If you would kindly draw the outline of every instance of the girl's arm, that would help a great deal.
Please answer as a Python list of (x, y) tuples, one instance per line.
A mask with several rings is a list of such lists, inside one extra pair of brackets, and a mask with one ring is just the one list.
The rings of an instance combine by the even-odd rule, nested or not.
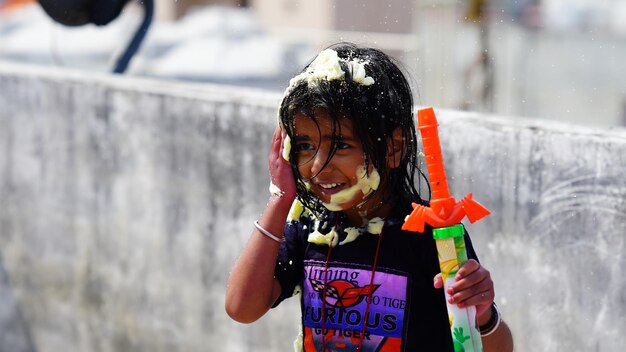
[[(274, 276), (277, 254), (281, 244), (265, 235), (253, 227), (251, 237), (236, 262), (230, 274), (226, 291), (225, 310), (231, 318), (242, 323), (250, 323), (256, 321), (268, 311), (281, 293), (281, 287), (278, 281)], [(282, 239), (287, 216), (296, 194), (294, 177), (289, 163), (282, 158), (283, 141), (287, 133), (277, 128), (273, 137), (269, 161), (269, 167), (272, 183), (282, 191), (282, 196), (273, 195), (270, 199), (258, 222), (261, 227), (275, 236)]]
[[(231, 271), (227, 287), (225, 307), (228, 314), (231, 318), (242, 323), (250, 323), (255, 321), (268, 311), (281, 293), (280, 283), (274, 277), (274, 270), (276, 263), (276, 259), (280, 244), (264, 235), (254, 228), (248, 242)], [(271, 198), (262, 216), (258, 221), (259, 225), (277, 237), (282, 238), (285, 221), (292, 203), (282, 202), (280, 198)]]
[(491, 334), (487, 336), (482, 337), (482, 340), (484, 352), (509, 352), (513, 351), (513, 341), (512, 334), (506, 322), (502, 320), (495, 331)]

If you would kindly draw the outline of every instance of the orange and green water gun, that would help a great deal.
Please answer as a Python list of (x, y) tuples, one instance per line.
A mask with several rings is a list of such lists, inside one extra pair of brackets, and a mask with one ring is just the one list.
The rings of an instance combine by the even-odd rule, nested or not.
[(438, 123), (433, 108), (418, 109), (418, 128), (422, 137), (422, 141), (431, 188), (432, 196), (429, 206), (412, 203), (413, 210), (405, 220), (402, 229), (408, 231), (423, 232), (426, 224), (433, 226), (433, 236), (435, 240), (444, 287), (453, 343), (455, 352), (482, 352), (482, 342), (480, 333), (476, 323), (476, 310), (474, 306), (462, 308), (448, 302), (449, 295), (446, 290), (456, 281), (454, 277), (459, 268), (468, 260), (465, 245), (464, 237), (465, 231), (461, 221), (466, 215), (471, 224), (490, 214), (488, 209), (473, 199), (471, 193), (464, 197), (458, 202), (450, 195), (448, 186), (438, 132)]

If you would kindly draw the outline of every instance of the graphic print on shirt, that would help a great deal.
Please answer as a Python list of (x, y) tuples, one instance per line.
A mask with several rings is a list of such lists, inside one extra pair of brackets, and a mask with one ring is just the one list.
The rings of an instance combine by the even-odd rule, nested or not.
[[(363, 342), (362, 351), (400, 351), (402, 344), (402, 334), (404, 330), (408, 279), (405, 273), (385, 271), (381, 268), (376, 271), (374, 280), (371, 284), (371, 267), (354, 265), (347, 263), (335, 263), (325, 271), (324, 263), (308, 261), (304, 265), (303, 293), (303, 317), (304, 351), (356, 351), (362, 338)], [(369, 300), (369, 306), (366, 320), (365, 313)], [(364, 321), (367, 329), (362, 333)]]

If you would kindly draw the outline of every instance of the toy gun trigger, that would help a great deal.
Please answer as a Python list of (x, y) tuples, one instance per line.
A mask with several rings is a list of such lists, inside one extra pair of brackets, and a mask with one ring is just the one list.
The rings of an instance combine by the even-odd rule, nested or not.
[(473, 223), (477, 221), (490, 214), (490, 211), (484, 206), (477, 201), (473, 200), (472, 193), (467, 194), (460, 202), (463, 209), (469, 221)]

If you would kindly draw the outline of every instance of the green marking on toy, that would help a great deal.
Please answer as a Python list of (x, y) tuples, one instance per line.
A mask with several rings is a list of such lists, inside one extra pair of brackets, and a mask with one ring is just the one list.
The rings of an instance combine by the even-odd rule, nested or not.
[(454, 351), (457, 352), (465, 352), (465, 347), (464, 349), (463, 343), (471, 337), (464, 335), (462, 326), (454, 329), (453, 338)]

